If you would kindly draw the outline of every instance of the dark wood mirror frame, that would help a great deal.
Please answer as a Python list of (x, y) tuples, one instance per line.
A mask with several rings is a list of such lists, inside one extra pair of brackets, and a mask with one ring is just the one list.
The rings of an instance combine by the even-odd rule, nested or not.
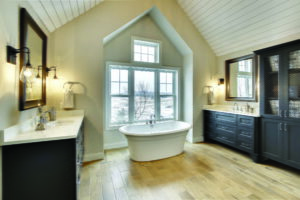
[[(41, 39), (43, 41), (42, 44), (42, 71), (41, 69), (42, 74), (41, 79), (42, 77), (42, 98), (37, 100), (34, 100), (26, 101), (26, 84), (21, 81), (19, 81), (19, 109), (21, 110), (25, 110), (40, 106), (41, 105), (45, 105), (46, 103), (46, 65), (47, 44), (47, 37), (45, 34), (38, 25), (32, 18), (28, 13), (25, 8), (21, 8), (20, 13), (20, 48), (26, 47), (27, 42), (28, 30), (28, 26), (30, 26), (37, 34)], [(24, 65), (25, 59), (25, 53), (21, 52), (20, 55), (20, 72)]]
[[(256, 58), (254, 54), (250, 54), (252, 55), (248, 55), (232, 59), (228, 60), (225, 61), (225, 78), (226, 86), (225, 84), (226, 89), (226, 93), (225, 98), (226, 101), (251, 101), (256, 102), (257, 100), (257, 77), (258, 79), (257, 72), (257, 65)], [(247, 59), (252, 59), (252, 63), (253, 69), (252, 73), (253, 73), (253, 94), (252, 92), (253, 96), (251, 97), (231, 97), (230, 94), (230, 64), (233, 63), (244, 60), (249, 60)]]

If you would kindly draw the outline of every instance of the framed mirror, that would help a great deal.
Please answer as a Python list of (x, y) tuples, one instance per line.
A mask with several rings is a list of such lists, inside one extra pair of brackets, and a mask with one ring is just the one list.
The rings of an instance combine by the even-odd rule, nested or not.
[(250, 55), (244, 56), (228, 60), (225, 61), (225, 66), (226, 88), (226, 101), (257, 101), (257, 93), (256, 89), (257, 75), (257, 69), (253, 53)]
[(41, 29), (24, 8), (20, 9), (20, 48), (24, 48), (27, 47), (30, 51), (30, 55), (28, 59), (24, 52), (20, 52), (20, 72), (29, 58), (32, 67), (32, 71), (31, 76), (24, 80), (20, 80), (19, 89), (19, 109), (24, 110), (36, 107), (40, 105), (46, 105), (46, 59), (47, 41), (47, 37)]

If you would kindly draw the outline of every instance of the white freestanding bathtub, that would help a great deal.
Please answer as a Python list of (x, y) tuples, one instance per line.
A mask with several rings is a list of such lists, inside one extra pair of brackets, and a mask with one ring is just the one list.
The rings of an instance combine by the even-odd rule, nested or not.
[(191, 125), (185, 122), (179, 121), (172, 121), (168, 122), (164, 122), (151, 125), (129, 125), (121, 127), (119, 130), (121, 132), (125, 135), (128, 141), (129, 150), (131, 159), (137, 161), (148, 161), (161, 159), (177, 155), (183, 152), (184, 145), (186, 137), (188, 131), (191, 127)]

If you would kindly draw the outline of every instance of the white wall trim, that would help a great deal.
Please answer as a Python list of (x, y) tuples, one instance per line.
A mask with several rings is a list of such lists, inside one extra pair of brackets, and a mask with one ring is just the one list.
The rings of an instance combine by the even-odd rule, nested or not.
[(85, 154), (84, 157), (84, 162), (88, 162), (98, 160), (104, 159), (104, 152), (98, 152), (100, 153), (95, 153)]
[(123, 142), (112, 143), (106, 144), (104, 145), (104, 149), (107, 150), (121, 148), (128, 147), (128, 145), (127, 141), (121, 141)]
[(203, 136), (199, 136), (194, 138), (193, 139), (193, 143), (202, 142), (204, 141), (204, 137)]

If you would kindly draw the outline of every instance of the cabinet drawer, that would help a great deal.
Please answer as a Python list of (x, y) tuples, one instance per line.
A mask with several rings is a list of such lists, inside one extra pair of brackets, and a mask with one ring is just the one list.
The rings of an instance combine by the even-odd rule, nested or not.
[(239, 148), (248, 152), (249, 152), (253, 150), (253, 143), (250, 141), (237, 140), (237, 144), (238, 148)]
[(254, 128), (254, 117), (251, 117), (239, 115), (238, 118), (238, 126), (242, 126), (252, 128)]
[(235, 136), (236, 132), (236, 127), (234, 126), (221, 123), (216, 123), (215, 129), (219, 134), (219, 132), (221, 133), (225, 133), (230, 134), (234, 136)]
[(223, 143), (231, 145), (235, 145), (235, 135), (230, 134), (223, 132), (217, 132), (216, 138), (215, 139)]
[(236, 124), (236, 115), (232, 114), (222, 113), (215, 113), (215, 118), (217, 122), (222, 122), (232, 124)]
[(252, 140), (253, 136), (254, 130), (249, 128), (243, 128), (239, 127), (237, 130), (237, 135), (238, 139), (248, 140)]

